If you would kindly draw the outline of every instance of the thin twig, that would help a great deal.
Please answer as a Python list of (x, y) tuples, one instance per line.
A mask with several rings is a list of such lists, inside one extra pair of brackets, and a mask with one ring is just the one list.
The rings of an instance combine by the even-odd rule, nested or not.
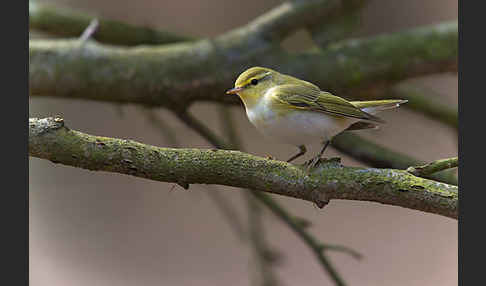
[(262, 211), (261, 207), (258, 203), (257, 199), (250, 194), (251, 190), (245, 190), (245, 198), (247, 203), (249, 224), (249, 237), (254, 249), (256, 258), (256, 263), (262, 278), (261, 285), (266, 286), (274, 286), (278, 284), (276, 275), (274, 274), (272, 266), (281, 258), (281, 254), (271, 249), (265, 239), (265, 231), (262, 225)]
[(407, 172), (420, 177), (426, 176), (448, 169), (458, 167), (458, 157), (452, 157), (454, 158), (450, 158), (438, 160), (424, 165), (418, 166), (414, 166), (407, 168)]
[(332, 251), (333, 250), (349, 254), (350, 255), (356, 259), (359, 260), (363, 258), (363, 255), (355, 250), (351, 248), (340, 245), (336, 245), (326, 244), (322, 246), (326, 251), (328, 250)]
[[(243, 151), (241, 139), (236, 131), (236, 122), (234, 122), (234, 118), (231, 113), (231, 107), (223, 105), (218, 105), (220, 121), (222, 125), (222, 129), (224, 134), (224, 138), (228, 138), (231, 145), (237, 150)], [(210, 143), (212, 142), (208, 140)]]
[(240, 241), (246, 242), (248, 237), (247, 231), (243, 223), (241, 218), (235, 210), (236, 209), (230, 201), (225, 198), (220, 192), (209, 186), (204, 186), (209, 190), (206, 192), (215, 205), (216, 205), (221, 213), (222, 213), (228, 224), (235, 234)]
[(174, 112), (174, 114), (183, 122), (193, 130), (195, 131), (209, 142), (218, 148), (228, 150), (235, 149), (235, 148), (220, 138), (214, 133), (210, 129), (191, 114), (187, 111)]
[[(351, 132), (343, 132), (334, 138), (331, 143), (334, 148), (343, 153), (361, 162), (374, 167), (379, 168), (404, 169), (408, 168), (410, 166), (423, 164), (420, 161), (408, 155), (392, 150), (374, 142), (373, 142)], [(426, 178), (450, 184), (457, 185), (457, 176), (452, 172), (445, 172), (427, 175)]]
[(143, 113), (144, 113), (147, 118), (147, 119), (151, 124), (154, 127), (160, 132), (164, 139), (168, 140), (168, 146), (171, 147), (180, 147), (180, 143), (177, 139), (176, 133), (174, 131), (167, 123), (166, 125), (166, 121), (160, 119), (156, 114), (153, 108), (140, 107), (142, 108), (140, 108)]
[(79, 41), (83, 43), (85, 42), (92, 37), (97, 30), (99, 26), (99, 22), (98, 19), (94, 18), (96, 19), (91, 20), (89, 25), (88, 26), (83, 32), (81, 36), (79, 37)]
[(321, 244), (317, 241), (306, 231), (297, 223), (294, 220), (286, 211), (267, 195), (262, 192), (252, 191), (252, 194), (256, 197), (268, 207), (272, 212), (283, 220), (294, 232), (298, 234), (301, 239), (311, 248), (314, 254), (325, 270), (331, 277), (337, 285), (346, 285), (327, 257), (324, 252), (326, 248)]

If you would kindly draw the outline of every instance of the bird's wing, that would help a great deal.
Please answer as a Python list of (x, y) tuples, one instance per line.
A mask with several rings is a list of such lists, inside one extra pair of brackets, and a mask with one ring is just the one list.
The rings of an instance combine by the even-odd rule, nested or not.
[(276, 107), (285, 108), (289, 108), (305, 110), (317, 112), (321, 112), (333, 115), (355, 118), (363, 120), (368, 120), (383, 123), (383, 120), (375, 116), (363, 111), (359, 108), (342, 98), (335, 96), (330, 93), (321, 91), (317, 88), (312, 88), (295, 84), (285, 84), (273, 88), (269, 91)]

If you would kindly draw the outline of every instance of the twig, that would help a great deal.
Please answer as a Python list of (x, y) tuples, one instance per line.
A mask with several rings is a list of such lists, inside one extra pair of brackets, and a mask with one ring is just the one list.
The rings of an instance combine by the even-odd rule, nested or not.
[[(420, 161), (410, 156), (392, 150), (350, 132), (344, 132), (334, 138), (331, 143), (334, 148), (343, 153), (361, 162), (374, 167), (379, 168), (406, 169), (410, 166), (423, 164)], [(442, 172), (435, 174), (427, 175), (426, 178), (450, 184), (457, 185), (457, 176), (452, 172)]]
[(407, 168), (407, 172), (408, 172), (416, 176), (420, 176), (421, 177), (430, 175), (437, 172), (452, 168), (458, 167), (458, 157), (454, 157), (452, 158), (444, 159), (435, 161), (424, 165), (418, 166), (414, 166)]
[(337, 251), (349, 254), (350, 255), (356, 259), (359, 260), (363, 258), (363, 255), (355, 250), (341, 245), (334, 245), (326, 244), (322, 246), (326, 251)]
[(291, 229), (299, 235), (313, 251), (314, 254), (325, 270), (331, 277), (335, 281), (336, 285), (345, 285), (343, 280), (334, 268), (334, 267), (324, 253), (325, 247), (313, 238), (308, 232), (301, 228), (299, 224), (294, 221), (292, 217), (288, 215), (286, 211), (267, 195), (262, 192), (254, 191), (251, 193), (256, 197), (268, 207), (279, 217), (283, 218), (286, 223), (291, 227)]
[(83, 43), (87, 41), (88, 39), (92, 37), (98, 28), (99, 27), (99, 23), (98, 19), (94, 18), (96, 19), (91, 20), (88, 26), (83, 32), (81, 36), (79, 37), (79, 41)]
[(167, 124), (166, 125), (166, 121), (162, 120), (158, 117), (154, 111), (154, 109), (152, 108), (141, 107), (140, 110), (144, 113), (147, 118), (147, 119), (152, 125), (154, 127), (162, 134), (164, 139), (168, 140), (168, 146), (171, 147), (178, 147), (181, 145), (180, 144), (175, 133), (171, 127)]
[(210, 198), (220, 211), (226, 219), (230, 228), (231, 228), (237, 237), (241, 242), (246, 242), (248, 237), (247, 231), (241, 219), (237, 213), (236, 213), (235, 209), (231, 203), (218, 191), (213, 188), (209, 188), (211, 186), (206, 186), (208, 189), (208, 192), (206, 192)]
[(266, 286), (274, 286), (278, 284), (276, 276), (273, 271), (272, 266), (277, 262), (281, 255), (270, 248), (265, 239), (265, 231), (262, 225), (262, 210), (260, 205), (258, 205), (257, 199), (250, 194), (251, 190), (246, 190), (244, 193), (248, 208), (249, 230), (249, 237), (254, 249), (257, 263), (256, 263), (262, 277), (261, 285)]
[(234, 147), (227, 143), (217, 136), (205, 125), (187, 111), (180, 112), (173, 112), (177, 117), (188, 126), (199, 134), (209, 142), (218, 148), (228, 150), (235, 149)]
[[(234, 149), (242, 151), (242, 143), (236, 131), (236, 123), (234, 122), (234, 118), (231, 113), (231, 108), (228, 106), (220, 105), (218, 106), (219, 112), (218, 112), (222, 126), (223, 133), (225, 138), (227, 138)], [(217, 145), (211, 142), (217, 143), (216, 141), (207, 141), (216, 146)]]

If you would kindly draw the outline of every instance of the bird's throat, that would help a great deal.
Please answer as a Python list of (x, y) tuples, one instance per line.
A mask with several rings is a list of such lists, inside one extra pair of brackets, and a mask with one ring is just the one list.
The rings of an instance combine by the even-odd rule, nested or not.
[(258, 96), (249, 94), (243, 94), (239, 95), (244, 104), (246, 109), (251, 109), (255, 107), (259, 102), (260, 98)]

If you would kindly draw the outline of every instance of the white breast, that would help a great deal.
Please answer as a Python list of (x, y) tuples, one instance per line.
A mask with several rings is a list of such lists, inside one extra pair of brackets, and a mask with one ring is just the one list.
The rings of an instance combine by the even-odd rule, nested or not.
[(248, 118), (260, 132), (269, 137), (273, 138), (279, 142), (297, 146), (326, 141), (344, 130), (358, 120), (354, 119), (338, 120), (336, 117), (317, 112), (301, 111), (298, 110), (290, 112), (286, 115), (278, 115), (268, 107), (268, 99), (264, 98), (257, 104), (251, 108), (246, 110)]

